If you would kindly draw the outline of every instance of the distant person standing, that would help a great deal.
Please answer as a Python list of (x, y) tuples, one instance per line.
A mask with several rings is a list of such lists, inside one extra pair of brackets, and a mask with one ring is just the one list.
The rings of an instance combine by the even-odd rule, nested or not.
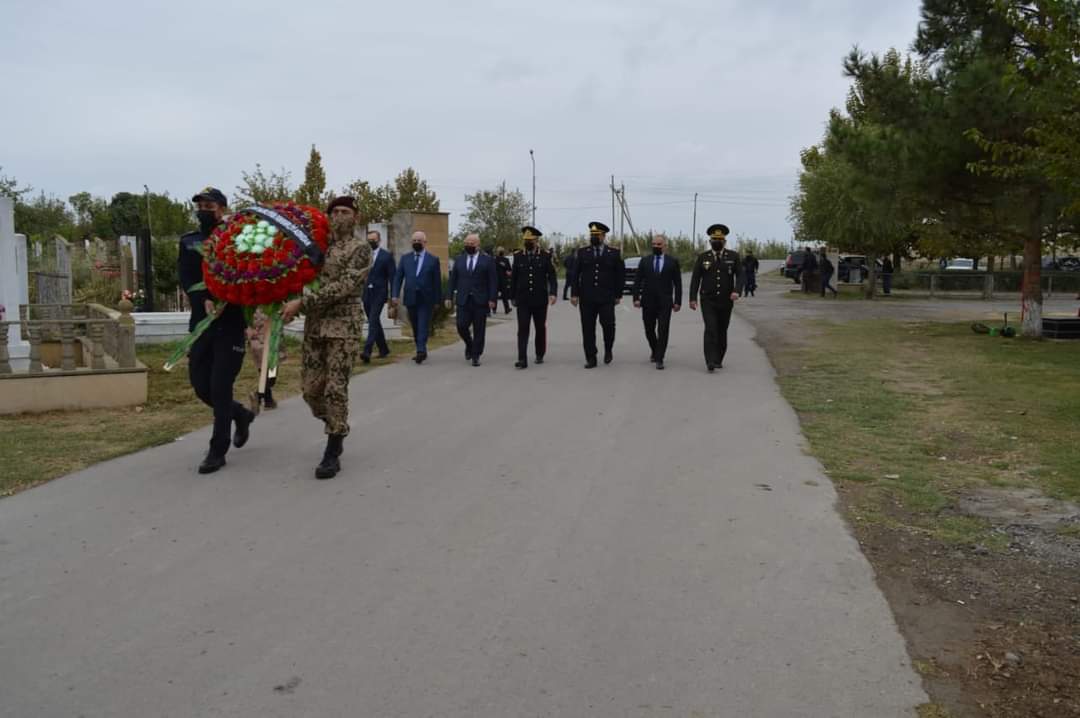
[(824, 297), (827, 290), (832, 291), (834, 298), (838, 297), (838, 292), (831, 284), (831, 279), (835, 271), (834, 265), (828, 257), (826, 251), (823, 247), (820, 251), (819, 269), (821, 277), (821, 296)]
[(635, 278), (633, 295), (635, 307), (641, 308), (645, 332), (651, 351), (651, 359), (657, 370), (663, 370), (672, 312), (680, 311), (682, 300), (682, 272), (677, 258), (666, 255), (667, 242), (665, 236), (657, 234), (652, 238), (652, 255), (641, 258)]
[(803, 254), (803, 260), (800, 274), (802, 293), (809, 293), (814, 283), (814, 275), (818, 272), (818, 267), (815, 254), (809, 247), (804, 247)]
[(746, 249), (746, 255), (742, 261), (742, 265), (744, 274), (743, 293), (748, 296), (754, 296), (757, 287), (756, 282), (756, 275), (760, 266), (759, 261), (754, 255), (752, 249)]
[(511, 293), (511, 277), (512, 267), (510, 258), (506, 256), (506, 249), (500, 246), (496, 251), (496, 263), (498, 274), (499, 290), (499, 299), (502, 300), (505, 314), (510, 313), (511, 309), (510, 302), (512, 298)]
[(726, 239), (729, 233), (728, 227), (722, 224), (714, 224), (708, 228), (707, 233), (710, 238), (711, 250), (698, 256), (692, 275), (690, 291), (690, 308), (695, 311), (698, 307), (698, 295), (700, 289), (702, 314), (705, 326), (704, 333), (704, 353), (708, 372), (712, 373), (717, 368), (722, 368), (727, 348), (727, 333), (734, 302), (739, 298), (743, 280), (740, 258), (737, 252), (725, 249)]
[(576, 248), (569, 248), (563, 260), (563, 265), (566, 272), (563, 293), (563, 300), (566, 301), (570, 292), (573, 279), (575, 263), (576, 263)]
[(891, 294), (892, 282), (894, 266), (890, 257), (886, 257), (883, 262), (882, 271), (883, 292), (886, 296)]
[(391, 302), (394, 307), (398, 305), (404, 288), (404, 301), (414, 336), (416, 355), (412, 358), (418, 365), (427, 359), (427, 342), (435, 307), (442, 302), (442, 278), (439, 259), (426, 251), (427, 238), (423, 231), (415, 231), (412, 238), (412, 246), (413, 252), (405, 254), (400, 260), (393, 280)]

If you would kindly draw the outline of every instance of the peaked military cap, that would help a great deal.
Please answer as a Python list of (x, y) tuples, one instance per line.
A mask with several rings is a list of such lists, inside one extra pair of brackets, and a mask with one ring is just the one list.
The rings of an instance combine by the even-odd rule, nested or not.
[(227, 199), (224, 193), (218, 189), (208, 185), (192, 197), (192, 202), (207, 201), (212, 201), (217, 203), (223, 207), (228, 207)]
[(729, 228), (723, 224), (712, 224), (707, 230), (708, 236), (712, 238), (726, 238), (730, 232)]
[(523, 239), (535, 239), (544, 235), (540, 230), (530, 226), (523, 226), (522, 229), (522, 233)]
[(598, 221), (594, 221), (589, 223), (589, 230), (590, 234), (606, 234), (610, 232), (610, 229), (603, 223)]

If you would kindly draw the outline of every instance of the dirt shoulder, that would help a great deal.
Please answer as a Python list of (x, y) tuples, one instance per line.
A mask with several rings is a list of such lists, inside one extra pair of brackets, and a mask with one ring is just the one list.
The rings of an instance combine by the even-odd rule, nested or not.
[[(837, 485), (841, 510), (875, 570), (934, 704), (924, 707), (925, 716), (1080, 716), (1080, 505), (1080, 343), (1016, 341), (977, 335), (967, 326), (974, 321), (999, 323), (1010, 302), (896, 300), (840, 301), (790, 295), (791, 284), (766, 277), (757, 296), (740, 303), (738, 314), (753, 323), (787, 397), (797, 411), (812, 450)], [(1057, 301), (1048, 310), (1076, 313), (1075, 302)]]

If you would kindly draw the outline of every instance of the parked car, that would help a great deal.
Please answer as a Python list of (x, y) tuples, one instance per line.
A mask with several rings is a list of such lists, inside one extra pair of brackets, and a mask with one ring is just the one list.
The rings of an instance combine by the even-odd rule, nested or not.
[(975, 260), (968, 258), (955, 258), (948, 260), (944, 268), (945, 271), (974, 271), (975, 267)]
[(788, 254), (787, 258), (781, 269), (782, 276), (791, 279), (796, 283), (800, 283), (801, 279), (801, 274), (805, 253), (803, 250), (796, 250)]
[(1051, 257), (1043, 257), (1042, 262), (1042, 268), (1047, 271), (1060, 271), (1073, 272), (1080, 271), (1080, 258), (1069, 256), (1059, 257), (1056, 261)]
[[(851, 270), (858, 267), (861, 271), (859, 281), (865, 280), (867, 259), (862, 255), (844, 255), (839, 257), (836, 270), (838, 282), (850, 282), (851, 278)], [(883, 261), (880, 259), (875, 259), (875, 266), (878, 272), (883, 271)]]
[(623, 294), (632, 294), (637, 272), (642, 257), (627, 257), (624, 261), (624, 281)]

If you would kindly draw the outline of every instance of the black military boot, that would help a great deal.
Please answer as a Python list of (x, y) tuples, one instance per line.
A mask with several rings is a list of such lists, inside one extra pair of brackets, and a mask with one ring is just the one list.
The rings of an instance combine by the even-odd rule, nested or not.
[(328, 435), (327, 443), (321, 463), (317, 467), (315, 471), (315, 477), (318, 479), (329, 479), (335, 477), (340, 470), (340, 463), (339, 458), (343, 451), (343, 442), (344, 436), (337, 434)]
[(198, 471), (199, 474), (209, 474), (217, 471), (226, 465), (226, 458), (222, 455), (218, 455), (211, 451), (206, 456), (199, 466)]
[(273, 387), (276, 382), (276, 377), (270, 377), (267, 382), (265, 396), (264, 394), (263, 405), (267, 410), (272, 410), (277, 408), (277, 404), (273, 397), (272, 390)]
[(250, 426), (255, 418), (255, 413), (245, 409), (243, 413), (235, 419), (235, 429), (232, 441), (233, 445), (237, 448), (242, 448), (247, 442), (250, 436)]

